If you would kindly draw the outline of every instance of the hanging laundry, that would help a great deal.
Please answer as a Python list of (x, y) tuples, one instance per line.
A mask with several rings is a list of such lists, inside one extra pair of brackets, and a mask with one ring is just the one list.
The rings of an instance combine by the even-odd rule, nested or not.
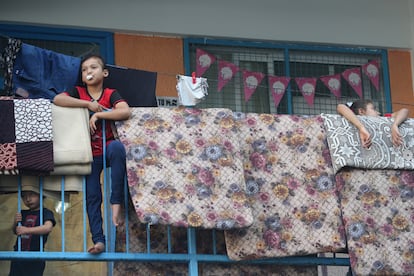
[(391, 133), (391, 127), (394, 119), (385, 117), (363, 116), (358, 116), (359, 119), (369, 132), (373, 134), (371, 148), (366, 148), (362, 147), (359, 135), (359, 131), (347, 119), (340, 115), (334, 114), (322, 114), (322, 116), (327, 133), (327, 137), (334, 170), (337, 172), (344, 167), (351, 167), (369, 169), (414, 169), (414, 119), (410, 118), (406, 120), (399, 126), (400, 132), (404, 140), (403, 145), (396, 147), (392, 144)]
[[(126, 227), (116, 227), (116, 241), (120, 240), (125, 241), (125, 236), (128, 240), (128, 249), (125, 242), (117, 242), (115, 252), (124, 252), (135, 253), (146, 252), (147, 248), (147, 230), (150, 230), (149, 235), (152, 239), (156, 238), (156, 242), (151, 244), (151, 253), (164, 253), (169, 243), (169, 238), (173, 243), (174, 253), (185, 254), (188, 252), (187, 235), (187, 229), (182, 227), (169, 227), (165, 225), (153, 225), (149, 228), (144, 224), (140, 223), (135, 213), (131, 211), (127, 212), (129, 222)], [(299, 266), (275, 264), (252, 264), (226, 263), (222, 264), (209, 262), (199, 264), (203, 275), (284, 275), (307, 276), (318, 276), (318, 266)], [(114, 261), (113, 276), (135, 275), (137, 270), (143, 275), (183, 275), (183, 271), (187, 271), (188, 265), (184, 263), (173, 264), (169, 264), (168, 267), (163, 263), (153, 263), (120, 261)], [(217, 255), (226, 255), (226, 248), (223, 231), (217, 231), (206, 229), (197, 229), (196, 234), (196, 250), (197, 254), (211, 254), (213, 245)], [(134, 210), (131, 201), (128, 207), (130, 210)], [(169, 230), (169, 235), (164, 234)]]
[(367, 116), (357, 116), (372, 135), (372, 143), (369, 149), (362, 147), (358, 130), (342, 116), (331, 114), (322, 114), (327, 135), (327, 139), (336, 175), (337, 187), (341, 205), (351, 267), (354, 275), (413, 275), (414, 271), (413, 260), (413, 235), (412, 222), (414, 215), (414, 207), (413, 203), (414, 193), (413, 187), (414, 183), (414, 119), (408, 119), (398, 126), (405, 143), (398, 147), (393, 146), (391, 140), (391, 132), (392, 118)]
[(53, 143), (54, 161), (54, 171), (50, 174), (55, 175), (88, 175), (91, 171), (91, 165), (93, 160), (90, 140), (89, 117), (89, 112), (87, 108), (81, 108), (63, 107), (52, 104), (53, 133), (54, 139)]
[(234, 229), (225, 232), (226, 247), (229, 258), (233, 260), (242, 260), (262, 258), (303, 255), (344, 250), (345, 246), (345, 237), (341, 234), (343, 226), (340, 216), (340, 209), (335, 186), (335, 179), (330, 159), (322, 120), (320, 116), (306, 116), (245, 113), (235, 113), (235, 121), (232, 125), (239, 125), (240, 131), (239, 136), (243, 155), (247, 197), (252, 209), (254, 220), (253, 225), (242, 230)]
[(14, 95), (12, 87), (13, 66), (18, 53), (21, 49), (22, 43), (21, 41), (13, 38), (8, 38), (7, 43), (3, 49), (3, 42), (2, 45), (2, 62), (4, 62), (3, 66), (4, 68), (4, 84), (3, 91), (4, 89), (3, 95), (8, 96), (12, 96)]
[(110, 75), (104, 80), (104, 86), (111, 88), (116, 89), (127, 102), (130, 107), (157, 107), (156, 92), (157, 73), (153, 72), (116, 66), (114, 65), (106, 65)]
[(42, 175), (49, 174), (53, 169), (53, 138), (52, 127), (51, 104), (49, 100), (43, 99), (34, 100), (30, 99), (16, 100), (0, 100), (0, 120), (2, 123), (0, 126), (0, 154), (0, 174), (19, 174)]
[(177, 75), (177, 83), (176, 88), (178, 93), (179, 99), (179, 104), (186, 106), (194, 106), (198, 103), (208, 95), (208, 86), (207, 79), (201, 77), (197, 78), (194, 76), (190, 77), (190, 76)]
[(129, 190), (139, 220), (144, 223), (155, 224), (163, 224), (184, 227), (192, 227), (224, 229), (241, 228), (251, 225), (253, 218), (247, 198), (243, 173), (243, 165), (239, 150), (238, 132), (236, 126), (232, 129), (232, 113), (230, 109), (218, 108), (204, 109), (186, 108), (182, 106), (175, 108), (131, 108), (132, 115), (129, 120), (117, 122), (117, 129), (121, 142), (126, 146), (127, 158), (127, 170)]
[(17, 96), (34, 99), (41, 98), (52, 100), (58, 93), (72, 89), (78, 81), (79, 77), (80, 58), (70, 56), (58, 53), (31, 45), (23, 43), (21, 49), (17, 54), (13, 69), (13, 91)]
[(347, 168), (340, 171), (337, 176), (337, 184), (342, 207), (341, 206), (346, 235), (351, 267), (354, 275), (414, 275), (413, 254), (413, 222), (414, 212), (413, 198), (414, 170), (388, 170)]

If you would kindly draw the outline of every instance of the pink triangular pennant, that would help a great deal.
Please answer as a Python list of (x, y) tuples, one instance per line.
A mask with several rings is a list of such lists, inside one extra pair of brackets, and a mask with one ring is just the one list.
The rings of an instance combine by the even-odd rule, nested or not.
[(373, 61), (363, 65), (362, 68), (365, 75), (367, 75), (371, 82), (373, 84), (377, 91), (379, 91), (379, 63), (377, 60), (373, 60)]
[(201, 77), (210, 66), (215, 62), (216, 58), (215, 56), (201, 49), (197, 48), (196, 51), (196, 72), (198, 77)]
[(334, 75), (324, 76), (320, 77), (320, 80), (326, 85), (333, 95), (334, 95), (338, 98), (342, 97), (341, 96), (341, 78), (340, 74), (338, 74)]
[(269, 86), (269, 90), (272, 95), (275, 107), (277, 108), (288, 86), (290, 79), (289, 77), (270, 76), (269, 74), (268, 78)]
[(223, 61), (219, 60), (218, 83), (218, 92), (220, 92), (224, 86), (228, 83), (239, 70), (239, 67), (232, 63), (225, 61)]
[(252, 72), (245, 70), (244, 69), (243, 74), (244, 91), (245, 97), (245, 102), (247, 102), (256, 90), (257, 87), (261, 82), (265, 75), (263, 73), (257, 72)]
[(295, 80), (301, 92), (309, 106), (313, 106), (315, 93), (316, 84), (317, 78), (295, 78)]
[(344, 78), (355, 91), (359, 96), (361, 99), (362, 97), (362, 85), (360, 68), (358, 67), (354, 68), (353, 68), (345, 70), (342, 74), (342, 75)]

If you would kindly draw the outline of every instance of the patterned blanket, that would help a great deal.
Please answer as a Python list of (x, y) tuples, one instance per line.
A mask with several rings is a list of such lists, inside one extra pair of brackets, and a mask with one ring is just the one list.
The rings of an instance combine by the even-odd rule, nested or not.
[(225, 231), (227, 253), (230, 258), (236, 260), (269, 257), (303, 255), (321, 252), (332, 252), (345, 248), (345, 242), (334, 176), (328, 149), (322, 120), (320, 116), (304, 117), (306, 116), (235, 113), (235, 126), (239, 127), (244, 164), (244, 171), (247, 189), (247, 195), (252, 208), (255, 220), (252, 226), (240, 230), (236, 229)]
[(48, 175), (53, 169), (53, 137), (52, 128), (51, 105), (50, 100), (40, 99), (33, 100), (31, 99), (18, 100), (8, 99), (0, 99), (0, 174), (15, 174)]
[(246, 189), (243, 172), (243, 167), (238, 136), (239, 132), (232, 131), (232, 112), (227, 109), (194, 109), (181, 107), (176, 109), (160, 108), (132, 108), (132, 116), (129, 121), (117, 122), (117, 128), (120, 139), (126, 147), (127, 155), (127, 170), (130, 194), (139, 220), (144, 223), (155, 224), (164, 224), (177, 226), (224, 229), (239, 228), (251, 225), (253, 221), (252, 212), (246, 194)]
[[(17, 117), (20, 121), (22, 117), (35, 121), (36, 124), (30, 127), (30, 131), (45, 132), (41, 124), (37, 125), (37, 122), (44, 120), (48, 124), (52, 123), (52, 132), (50, 137), (53, 137), (52, 164), (53, 171), (50, 171), (50, 175), (43, 176), (43, 189), (49, 196), (54, 197), (61, 189), (62, 176), (65, 176), (65, 192), (82, 191), (82, 187), (83, 175), (89, 174), (91, 170), (92, 152), (90, 143), (89, 124), (89, 111), (85, 108), (76, 108), (60, 107), (43, 100), (26, 100), (17, 102), (27, 104), (28, 108), (23, 110), (30, 113), (33, 118), (27, 117), (24, 114)], [(23, 185), (33, 185), (39, 182), (37, 176), (22, 175), (0, 175), (0, 192), (16, 192), (17, 190), (19, 177), (21, 177)], [(12, 113), (12, 101), (0, 101), (1, 105), (9, 107), (9, 111), (4, 110), (0, 113), (9, 118), (8, 120), (3, 120), (0, 124), (3, 124), (3, 129), (12, 129), (13, 120), (11, 115)], [(6, 153), (10, 158), (1, 158), (3, 166), (8, 166), (13, 169), (12, 160), (17, 161), (17, 158), (22, 158), (15, 151), (11, 150), (10, 151), (0, 152), (0, 156)], [(31, 106), (32, 103), (40, 104), (38, 105), (47, 112), (36, 111), (35, 106)], [(41, 163), (38, 156), (31, 156), (33, 160)], [(17, 123), (14, 129), (26, 126), (26, 125)], [(17, 131), (17, 133), (25, 132), (26, 128)], [(0, 135), (13, 134), (14, 132), (4, 133)], [(17, 169), (13, 170), (14, 174), (18, 173)], [(6, 145), (12, 149), (11, 145)], [(20, 174), (24, 173), (20, 169)]]
[[(362, 121), (373, 136), (373, 144), (370, 149), (361, 149), (358, 132), (347, 120), (338, 115), (304, 116), (243, 113), (234, 113), (225, 109), (180, 109), (147, 108), (133, 109), (133, 119), (117, 124), (120, 136), (127, 149), (127, 167), (131, 198), (139, 221), (143, 223), (191, 227), (224, 229), (225, 250), (228, 256), (234, 260), (314, 254), (324, 252), (336, 252), (348, 247), (353, 271), (357, 274), (414, 274), (414, 241), (410, 224), (414, 223), (414, 172), (413, 148), (414, 142), (413, 120), (409, 119), (400, 126), (400, 131), (404, 138), (404, 145), (398, 148), (391, 145), (390, 127), (392, 119), (380, 117), (360, 117)], [(215, 273), (226, 267), (214, 267)], [(230, 271), (243, 271), (233, 266)]]
[(336, 179), (341, 203), (341, 207), (352, 271), (357, 275), (412, 275), (414, 271), (414, 242), (412, 225), (414, 216), (414, 119), (409, 119), (400, 125), (399, 129), (404, 139), (404, 144), (399, 147), (392, 146), (391, 137), (391, 125), (394, 119), (381, 117), (358, 116), (372, 136), (372, 146), (368, 149), (361, 147), (358, 130), (348, 121), (340, 115), (334, 115), (322, 114), (327, 132), (327, 138), (334, 168), (337, 173)]
[(327, 138), (333, 165), (335, 172), (337, 172), (342, 168), (347, 166), (356, 168), (371, 169), (414, 169), (414, 119), (409, 119), (400, 125), (400, 132), (404, 139), (404, 144), (399, 147), (392, 146), (391, 137), (391, 126), (393, 119), (384, 117), (358, 116), (360, 120), (368, 130), (372, 136), (372, 144), (369, 149), (361, 147), (361, 144), (358, 130), (346, 119), (340, 115), (326, 114), (322, 114), (327, 134)]
[[(128, 215), (129, 220), (128, 227), (128, 249), (126, 246), (126, 224), (117, 227), (116, 238), (116, 252), (144, 253), (148, 252), (155, 253), (164, 253), (187, 254), (188, 250), (187, 229), (180, 227), (170, 227), (170, 230), (164, 225), (152, 225), (148, 230), (144, 224), (139, 222), (137, 217), (133, 211), (132, 203), (130, 203)], [(290, 266), (266, 264), (219, 264), (218, 263), (199, 263), (199, 275), (207, 276), (220, 275), (284, 275), (307, 276), (318, 275), (318, 270), (317, 266)], [(188, 264), (184, 263), (169, 263), (131, 262), (115, 262), (114, 265), (113, 275), (117, 276), (134, 275), (189, 275), (188, 270)], [(207, 229), (197, 229), (196, 234), (197, 246), (196, 250), (198, 254), (214, 254), (225, 255), (226, 251), (223, 231), (218, 231)], [(147, 240), (149, 234), (151, 241), (149, 249)], [(215, 231), (215, 239), (213, 239), (213, 231)], [(169, 239), (167, 232), (171, 235)]]
[(343, 218), (347, 238), (348, 250), (350, 257), (351, 267), (355, 275), (414, 275), (414, 238), (413, 234), (414, 212), (414, 171), (400, 170), (377, 170), (345, 169), (338, 172), (337, 183), (340, 192)]

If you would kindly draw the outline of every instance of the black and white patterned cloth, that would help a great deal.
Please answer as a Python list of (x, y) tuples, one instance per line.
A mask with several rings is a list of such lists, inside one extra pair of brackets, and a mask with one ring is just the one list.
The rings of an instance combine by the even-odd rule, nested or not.
[(372, 144), (370, 148), (366, 148), (362, 147), (358, 129), (354, 126), (345, 118), (339, 115), (329, 114), (322, 114), (322, 116), (327, 133), (327, 138), (332, 159), (333, 166), (336, 172), (345, 167), (349, 167), (371, 169), (414, 169), (414, 119), (408, 119), (399, 126), (400, 133), (404, 140), (403, 145), (397, 147), (392, 144), (391, 135), (391, 126), (393, 122), (393, 118), (366, 116), (357, 116), (364, 125), (372, 137)]

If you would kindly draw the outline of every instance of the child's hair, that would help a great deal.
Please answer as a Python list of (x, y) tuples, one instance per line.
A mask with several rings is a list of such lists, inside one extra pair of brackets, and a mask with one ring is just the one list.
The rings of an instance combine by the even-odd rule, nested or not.
[(354, 113), (358, 115), (359, 114), (358, 111), (360, 109), (366, 110), (368, 104), (373, 104), (372, 100), (366, 99), (359, 99), (361, 100), (354, 101), (350, 107), (350, 108)]
[(100, 60), (101, 66), (102, 64), (103, 69), (106, 69), (106, 63), (104, 59), (101, 55), (92, 53), (88, 54), (82, 58), (80, 63), (81, 65), (87, 60), (91, 58), (95, 58), (99, 60)]

